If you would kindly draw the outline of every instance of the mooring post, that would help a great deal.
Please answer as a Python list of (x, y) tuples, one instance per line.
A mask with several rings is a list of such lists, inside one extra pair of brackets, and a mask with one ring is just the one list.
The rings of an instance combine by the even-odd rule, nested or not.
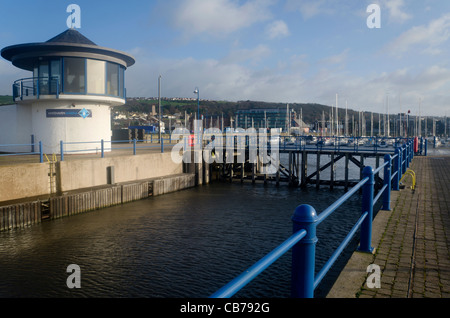
[(136, 139), (133, 139), (133, 155), (136, 155)]
[(374, 183), (374, 171), (372, 167), (368, 166), (363, 169), (363, 179), (368, 178), (370, 179), (363, 185), (362, 190), (362, 214), (365, 214), (367, 211), (367, 216), (364, 220), (361, 226), (360, 239), (360, 245), (358, 250), (362, 252), (372, 253), (373, 249), (371, 245), (372, 231), (373, 205)]
[(301, 230), (306, 230), (306, 236), (295, 245), (292, 248), (292, 270), (291, 294), (292, 298), (314, 298), (315, 264), (315, 254), (316, 244), (318, 240), (316, 234), (316, 230), (318, 217), (314, 208), (309, 205), (302, 205), (297, 207), (292, 218), (293, 224), (293, 233), (296, 233)]
[(390, 203), (391, 183), (391, 172), (392, 160), (390, 155), (386, 154), (384, 158), (385, 163), (387, 163), (384, 168), (384, 185), (388, 186), (384, 189), (383, 198), (383, 203), (382, 210), (388, 211), (392, 210), (390, 208)]

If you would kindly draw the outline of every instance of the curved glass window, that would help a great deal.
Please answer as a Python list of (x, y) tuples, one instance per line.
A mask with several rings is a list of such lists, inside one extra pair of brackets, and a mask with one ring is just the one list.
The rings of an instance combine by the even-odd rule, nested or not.
[(62, 58), (42, 60), (37, 63), (33, 70), (33, 79), (28, 79), (34, 95), (50, 95), (62, 93), (67, 94), (80, 94), (107, 95), (125, 98), (124, 77), (125, 67), (115, 63), (92, 59), (73, 57), (66, 57)]
[(107, 66), (107, 95), (111, 95), (118, 96), (119, 94), (119, 65), (117, 64), (109, 63), (108, 61)]
[(87, 59), (87, 94), (105, 94), (105, 68), (106, 62), (97, 60)]
[(86, 73), (85, 59), (81, 58), (64, 58), (64, 93), (70, 93), (85, 94), (86, 90), (86, 85), (85, 81)]

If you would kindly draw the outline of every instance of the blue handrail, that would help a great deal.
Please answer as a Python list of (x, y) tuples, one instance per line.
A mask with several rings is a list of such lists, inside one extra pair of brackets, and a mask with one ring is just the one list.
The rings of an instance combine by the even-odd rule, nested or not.
[[(99, 150), (98, 148), (89, 149), (73, 150), (69, 150), (65, 149), (65, 145), (90, 144), (100, 144), (100, 153), (102, 158), (104, 158), (105, 151), (111, 150), (128, 149), (132, 149), (133, 155), (137, 155), (137, 149), (147, 149), (159, 147), (161, 148), (161, 153), (164, 153), (164, 138), (161, 138), (161, 142), (160, 146), (156, 145), (138, 146), (138, 142), (144, 142), (144, 140), (140, 140), (134, 139), (133, 140), (111, 141), (100, 140), (100, 141), (76, 142), (68, 142), (60, 141), (60, 155), (61, 161), (64, 161), (64, 154), (68, 153), (72, 153), (88, 151), (95, 151)], [(112, 144), (116, 143), (129, 143), (131, 142), (133, 146), (123, 147), (112, 147)], [(105, 148), (105, 143), (111, 144), (110, 147)], [(172, 139), (168, 139), (170, 144), (171, 140)]]
[[(412, 142), (408, 141), (401, 148), (397, 148), (394, 156), (385, 155), (385, 163), (374, 171), (372, 167), (366, 166), (363, 171), (363, 179), (354, 187), (326, 209), (318, 216), (314, 208), (308, 205), (301, 205), (296, 209), (292, 218), (294, 235), (239, 276), (210, 296), (212, 298), (227, 298), (233, 296), (241, 289), (291, 248), (292, 252), (291, 295), (295, 298), (313, 298), (315, 289), (322, 280), (358, 230), (361, 229), (359, 251), (368, 253), (372, 253), (373, 249), (371, 245), (372, 233), (373, 208), (377, 200), (384, 194), (383, 201), (383, 209), (389, 210), (390, 195), (391, 189), (398, 190), (399, 177), (403, 175), (402, 164), (402, 152), (406, 150), (405, 162), (412, 160)], [(316, 232), (316, 227), (330, 215), (349, 198), (362, 187), (362, 197), (361, 216), (342, 242), (319, 272), (315, 276), (315, 246), (317, 241)], [(374, 199), (374, 175), (379, 172), (384, 168), (384, 185)], [(395, 170), (391, 177), (391, 169)]]
[(50, 77), (37, 77), (23, 78), (15, 81), (13, 85), (13, 99), (19, 98), (22, 99), (28, 96), (35, 96), (39, 99), (40, 95), (56, 95), (56, 98), (59, 98), (59, 94), (61, 93), (61, 87), (60, 82), (61, 80), (59, 76), (52, 76)]
[(228, 284), (213, 294), (210, 298), (227, 298), (232, 296), (236, 293), (279, 258), (295, 245), (297, 243), (306, 236), (307, 232), (304, 230), (300, 230), (292, 235), (291, 237), (264, 257), (243, 273), (237, 277)]
[[(30, 144), (6, 144), (0, 145), (0, 147), (31, 147), (31, 152), (16, 152), (0, 153), (0, 157), (16, 156), (31, 155), (39, 155), (40, 161), (40, 163), (43, 163), (43, 153), (42, 142), (40, 141), (37, 143), (34, 142)], [(38, 152), (34, 151), (37, 144), (39, 150)], [(2, 151), (0, 152), (4, 152), (6, 151)]]

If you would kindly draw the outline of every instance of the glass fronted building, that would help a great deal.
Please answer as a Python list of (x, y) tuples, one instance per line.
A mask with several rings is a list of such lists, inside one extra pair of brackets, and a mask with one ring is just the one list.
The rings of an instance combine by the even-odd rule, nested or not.
[(266, 129), (278, 128), (284, 131), (288, 131), (289, 128), (296, 126), (295, 119), (296, 114), (293, 109), (289, 109), (289, 113), (287, 108), (280, 108), (278, 109), (257, 109), (241, 110), (237, 111), (236, 115), (237, 127), (245, 129), (252, 128), (268, 128)]

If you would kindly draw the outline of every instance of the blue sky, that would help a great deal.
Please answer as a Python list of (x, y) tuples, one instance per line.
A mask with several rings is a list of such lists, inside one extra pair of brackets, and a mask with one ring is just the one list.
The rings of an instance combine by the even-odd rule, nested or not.
[[(126, 71), (128, 97), (157, 97), (158, 75), (162, 74), (162, 96), (167, 97), (195, 97), (192, 90), (199, 86), (201, 98), (232, 101), (251, 100), (290, 103), (319, 103), (334, 106), (338, 93), (338, 106), (370, 112), (403, 112), (410, 110), (414, 114), (441, 116), (450, 115), (450, 1), (446, 0), (224, 0), (202, 0), (128, 1), (40, 0), (0, 1), (0, 47), (31, 42), (43, 42), (66, 30), (67, 6), (73, 3), (81, 6), (81, 25), (80, 32), (98, 45), (124, 51), (136, 57), (136, 64)], [(11, 66), (9, 62), (0, 59), (0, 94), (11, 94), (11, 84), (16, 79), (31, 75)], [(378, 4), (381, 9), (381, 28), (371, 29), (367, 27), (367, 7), (371, 4)]]

